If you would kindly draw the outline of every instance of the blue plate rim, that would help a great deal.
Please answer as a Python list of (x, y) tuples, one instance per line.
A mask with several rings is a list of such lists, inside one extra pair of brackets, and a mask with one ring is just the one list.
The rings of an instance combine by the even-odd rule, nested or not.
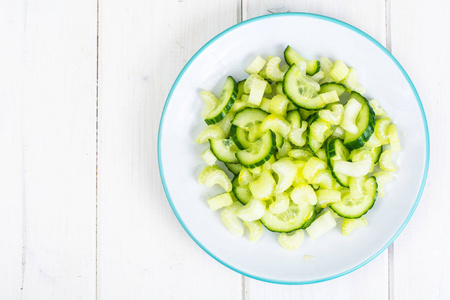
[[(350, 273), (362, 267), (377, 257), (390, 246), (406, 226), (414, 213), (422, 196), (427, 178), (429, 166), (430, 146), (429, 133), (427, 121), (424, 109), (421, 100), (415, 87), (412, 81), (405, 70), (394, 56), (382, 45), (372, 37), (363, 31), (345, 22), (329, 17), (317, 14), (298, 12), (290, 12), (286, 13), (280, 13), (261, 16), (247, 20), (232, 26), (217, 35), (210, 40), (196, 52), (183, 68), (177, 77), (168, 95), (162, 111), (159, 125), (157, 150), (159, 171), (164, 191), (171, 207), (175, 215), (182, 226), (187, 233), (201, 249), (221, 264), (234, 271), (250, 278), (270, 283), (290, 285), (300, 285), (317, 283), (334, 279)], [(347, 28), (361, 35), (377, 46), (381, 50), (396, 64), (409, 84), (414, 94), (417, 103), (420, 109), (425, 132), (426, 144), (426, 158), (421, 185), (414, 204), (409, 214), (401, 226), (387, 244), (365, 261), (353, 267), (348, 270), (331, 276), (309, 281), (290, 281), (269, 279), (247, 273), (232, 266), (218, 258), (201, 243), (194, 236), (189, 230), (182, 219), (174, 205), (167, 187), (164, 175), (161, 157), (161, 135), (165, 113), (174, 91), (186, 71), (199, 55), (211, 44), (225, 34), (244, 25), (264, 19), (282, 17), (295, 17), (308, 17), (327, 21)]]

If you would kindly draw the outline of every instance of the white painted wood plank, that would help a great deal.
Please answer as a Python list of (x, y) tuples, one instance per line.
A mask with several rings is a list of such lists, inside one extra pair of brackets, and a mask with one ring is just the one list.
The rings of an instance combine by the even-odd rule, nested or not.
[(238, 1), (100, 1), (100, 62), (99, 85), (99, 136), (98, 235), (98, 299), (241, 299), (241, 276), (216, 262), (205, 253), (192, 241), (179, 224), (171, 210), (162, 188), (157, 163), (157, 138), (160, 115), (168, 92), (178, 73), (190, 57), (213, 36), (237, 22), (238, 10)]
[(26, 205), (26, 222), (23, 236), (26, 241), (23, 292), (23, 299), (91, 299), (95, 296), (96, 198), (96, 64), (97, 8), (95, 2), (87, 0), (73, 1), (25, 1), (25, 10), (22, 20), (26, 25), (24, 36), (23, 76), (26, 85), (22, 87), (22, 125), (24, 178), (23, 182), (24, 190), (23, 201)]
[(282, 12), (305, 12), (319, 14), (335, 18), (355, 26), (369, 34), (384, 45), (386, 41), (385, 14), (385, 0), (370, 0), (366, 1), (350, 0), (305, 0), (301, 1), (291, 0), (243, 0), (242, 16), (244, 20), (267, 14)]
[[(389, 291), (388, 282), (388, 253), (386, 251), (376, 259), (364, 267), (350, 274), (335, 280), (317, 284), (304, 286), (286, 286), (269, 284), (246, 278), (245, 291), (246, 299), (251, 300), (278, 299), (326, 299), (333, 295), (333, 299), (387, 299)], [(252, 18), (263, 14), (292, 11), (316, 13), (336, 18), (362, 29), (384, 45), (386, 40), (385, 15), (385, 4), (383, 0), (362, 1), (354, 0), (330, 0), (317, 2), (313, 0), (303, 1), (270, 1), (244, 0), (243, 13), (243, 19)]]
[(372, 300), (388, 299), (388, 278), (387, 251), (362, 268), (357, 270), (350, 274), (333, 280), (311, 285), (289, 286), (271, 284), (247, 278), (245, 280), (245, 290), (246, 300), (264, 300), (279, 299), (288, 300), (311, 299), (327, 299), (358, 300), (364, 299), (367, 300)]
[(20, 119), (20, 99), (19, 95), (20, 85), (19, 81), (20, 73), (16, 67), (21, 60), (18, 50), (23, 46), (24, 25), (23, 20), (24, 6), (18, 2), (4, 2), (0, 4), (0, 39), (2, 43), (0, 50), (0, 95), (0, 142), (2, 146), (0, 150), (0, 233), (0, 294), (5, 299), (19, 299), (21, 294), (22, 280), (22, 223), (23, 205), (22, 178), (23, 174), (21, 124)]
[(450, 10), (450, 2), (432, 0), (424, 5), (423, 1), (391, 1), (391, 25), (392, 51), (410, 75), (421, 97), (427, 116), (431, 142), (432, 140), (430, 167), (427, 183), (423, 197), (412, 220), (395, 243), (393, 255), (393, 276), (394, 280), (393, 299), (450, 299), (450, 220), (447, 215), (450, 210), (449, 193), (450, 195), (449, 174), (450, 161), (448, 154), (450, 139), (446, 132), (450, 126), (448, 115), (450, 108), (446, 88), (450, 79), (448, 68), (450, 64), (450, 20), (447, 15)]
[(56, 2), (50, 1), (10, 2), (4, 11), (5, 0), (1, 5), (0, 13), (2, 40), (2, 57), (0, 71), (2, 125), (0, 139), (2, 145), (0, 174), (2, 207), (0, 229), (2, 240), (1, 294), (6, 299), (91, 299), (95, 297), (96, 163), (96, 4), (89, 0)]

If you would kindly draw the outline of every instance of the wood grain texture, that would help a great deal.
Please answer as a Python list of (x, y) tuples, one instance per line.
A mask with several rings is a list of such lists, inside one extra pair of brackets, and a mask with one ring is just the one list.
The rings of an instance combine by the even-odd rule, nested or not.
[(450, 191), (449, 178), (449, 170), (450, 162), (447, 150), (450, 146), (450, 138), (446, 132), (450, 126), (448, 115), (450, 108), (446, 88), (450, 79), (448, 68), (450, 64), (450, 20), (448, 16), (450, 5), (449, 1), (439, 1), (433, 0), (424, 5), (423, 1), (391, 1), (391, 27), (392, 51), (411, 77), (421, 97), (427, 116), (431, 142), (431, 154), (429, 174), (425, 191), (415, 214), (404, 231), (396, 241), (393, 256), (393, 299), (450, 299), (450, 220), (447, 215), (450, 210), (449, 196)]
[[(389, 294), (388, 261), (388, 253), (386, 251), (369, 264), (354, 272), (338, 279), (327, 282), (312, 285), (300, 286), (284, 286), (265, 283), (247, 278), (245, 280), (245, 299), (252, 300), (275, 299), (327, 299), (332, 295), (333, 299), (377, 299), (387, 299)], [(271, 13), (286, 12), (307, 12), (321, 14), (339, 19), (363, 30), (383, 44), (386, 42), (385, 11), (385, 4), (383, 0), (374, 0), (361, 2), (356, 0), (346, 1), (339, 0), (315, 1), (311, 0), (305, 1), (268, 1), (244, 0), (244, 5), (242, 9), (244, 19)]]
[(2, 1), (0, 12), (2, 43), (2, 58), (0, 67), (2, 142), (0, 175), (2, 208), (0, 220), (2, 231), (0, 290), (3, 299), (86, 299), (95, 297), (95, 233), (96, 119), (96, 5), (91, 1), (84, 0), (76, 2), (64, 1), (46, 1), (10, 2)]
[(160, 115), (169, 90), (180, 70), (191, 56), (205, 43), (216, 34), (237, 22), (237, 1), (116, 1), (100, 1), (99, 121), (98, 228), (98, 299), (240, 299), (242, 291), (241, 276), (214, 261), (193, 242), (180, 225), (171, 210), (162, 188), (157, 163), (157, 140)]

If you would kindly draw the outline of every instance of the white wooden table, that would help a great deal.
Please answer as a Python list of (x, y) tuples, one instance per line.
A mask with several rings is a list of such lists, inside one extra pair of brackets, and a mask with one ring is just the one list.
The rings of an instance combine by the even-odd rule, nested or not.
[[(443, 0), (305, 0), (301, 1), (235, 0), (84, 0), (71, 1), (41, 0), (16, 1), (0, 0), (0, 299), (245, 299), (249, 300), (330, 299), (450, 299), (450, 168), (449, 154), (450, 102), (448, 90), (450, 79), (450, 2)], [(337, 18), (362, 29), (386, 46), (398, 59), (409, 73), (420, 94), (427, 114), (432, 142), (430, 171), (425, 192), (414, 216), (404, 231), (390, 248), (368, 265), (348, 275), (332, 281), (306, 286), (280, 286), (256, 281), (237, 274), (212, 259), (191, 240), (176, 220), (163, 193), (157, 166), (156, 145), (160, 114), (171, 85), (187, 60), (208, 40), (231, 25), (255, 16), (286, 11), (313, 12)]]

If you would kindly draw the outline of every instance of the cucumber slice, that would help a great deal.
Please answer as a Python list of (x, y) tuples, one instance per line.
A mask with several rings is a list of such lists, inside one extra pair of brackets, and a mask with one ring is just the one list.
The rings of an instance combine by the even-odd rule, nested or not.
[(283, 91), (283, 87), (282, 87), (283, 85), (281, 80), (279, 83), (278, 81), (275, 85), (275, 91), (277, 95), (284, 95)]
[(284, 212), (279, 214), (272, 214), (268, 209), (261, 219), (261, 223), (269, 230), (275, 232), (291, 232), (302, 228), (311, 218), (315, 212), (315, 205), (305, 204), (298, 205), (292, 202), (288, 209)]
[(327, 153), (327, 155), (330, 159), (331, 160), (342, 160), (347, 161), (349, 156), (349, 152), (347, 148), (343, 144), (342, 140), (338, 139), (333, 139), (335, 140), (329, 140), (326, 145), (328, 149), (326, 149)]
[(260, 109), (256, 108), (245, 108), (236, 114), (232, 121), (232, 124), (246, 130), (249, 130), (254, 124), (258, 123), (262, 123), (262, 122), (268, 115), (269, 114)]
[(374, 132), (375, 122), (375, 114), (373, 110), (366, 99), (357, 92), (351, 92), (350, 99), (354, 99), (358, 101), (362, 106), (362, 107), (357, 117), (355, 122), (358, 130), (355, 134), (345, 133), (344, 141), (344, 145), (350, 150), (361, 148), (370, 138)]
[(328, 82), (320, 85), (320, 89), (319, 93), (324, 93), (332, 91), (336, 91), (338, 95), (339, 96), (340, 96), (345, 92), (347, 88), (344, 84), (335, 82)]
[(334, 164), (336, 160), (342, 160), (347, 161), (349, 154), (348, 150), (340, 139), (331, 139), (326, 142), (325, 146), (325, 150), (327, 158), (327, 163), (331, 171), (332, 175), (341, 186), (345, 187), (349, 187), (349, 177), (341, 173), (334, 171)]
[(292, 65), (286, 73), (283, 82), (283, 91), (286, 96), (292, 101), (294, 105), (303, 108), (307, 110), (317, 110), (325, 107), (326, 103), (319, 97), (317, 92), (320, 90), (320, 86), (315, 82), (306, 76), (306, 74), (300, 70), (296, 63), (295, 65)]
[(237, 95), (238, 90), (238, 86), (235, 81), (231, 76), (228, 76), (222, 89), (219, 100), (217, 106), (213, 110), (209, 112), (204, 121), (209, 125), (215, 124), (221, 121), (227, 114), (233, 105)]
[(239, 174), (241, 169), (242, 169), (242, 165), (238, 163), (225, 163), (226, 166), (229, 171), (235, 175), (237, 175)]
[(381, 146), (377, 147), (375, 147), (371, 149), (372, 155), (374, 159), (374, 165), (378, 163), (380, 157), (383, 150), (383, 147)]
[(301, 61), (305, 61), (307, 64), (306, 73), (310, 76), (312, 76), (316, 74), (316, 73), (320, 71), (320, 61), (318, 60), (307, 61), (296, 52), (292, 47), (288, 46), (287, 46), (284, 52), (284, 56), (285, 60), (289, 66), (295, 65), (297, 63)]
[(249, 141), (248, 136), (248, 132), (247, 132), (243, 129), (234, 125), (232, 125), (230, 131), (230, 136), (233, 141), (239, 149), (243, 150), (250, 147), (252, 143)]
[(307, 62), (306, 74), (310, 76), (312, 76), (316, 74), (320, 71), (320, 61), (318, 60), (312, 60)]
[(271, 158), (275, 151), (276, 147), (276, 138), (275, 134), (270, 130), (264, 134), (262, 138), (253, 143), (248, 149), (237, 152), (236, 157), (239, 162), (244, 166), (248, 168), (254, 168), (262, 165)]
[(238, 176), (235, 176), (235, 177), (232, 182), (232, 191), (238, 201), (245, 205), (246, 204), (253, 198), (251, 193), (249, 189), (247, 187), (243, 187), (239, 185)]
[(377, 188), (378, 186), (375, 177), (372, 176), (364, 182), (364, 197), (360, 199), (353, 199), (350, 194), (343, 198), (340, 202), (330, 205), (330, 208), (336, 213), (342, 217), (349, 219), (355, 219), (360, 217), (367, 213), (373, 206), (375, 202), (377, 194)]
[(293, 48), (288, 45), (285, 50), (284, 52), (284, 56), (285, 60), (289, 66), (293, 65), (302, 60), (304, 60), (304, 58), (299, 55)]
[(310, 215), (309, 219), (305, 222), (301, 228), (304, 229), (308, 228), (311, 224), (316, 218), (317, 214), (316, 210), (316, 206), (314, 206), (314, 208), (311, 215)]
[(238, 163), (238, 161), (236, 157), (236, 153), (239, 149), (238, 148), (232, 140), (228, 139), (216, 139), (212, 140), (209, 140), (210, 144), (210, 148), (213, 153), (217, 158), (219, 160), (226, 163)]

